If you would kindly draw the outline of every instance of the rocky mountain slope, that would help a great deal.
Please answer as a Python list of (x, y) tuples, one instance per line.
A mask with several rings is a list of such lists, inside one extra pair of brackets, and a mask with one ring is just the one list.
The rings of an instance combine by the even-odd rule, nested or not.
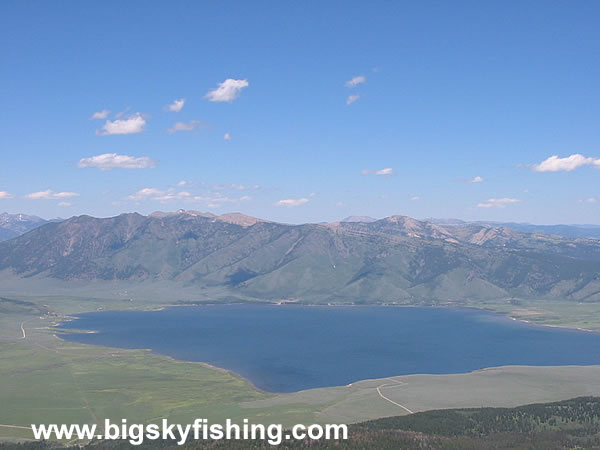
[(238, 214), (220, 216), (190, 211), (172, 213), (157, 213), (147, 216), (132, 213), (104, 219), (82, 216), (72, 218), (60, 223), (49, 223), (15, 239), (0, 243), (0, 270), (8, 270), (22, 277), (49, 277), (67, 280), (129, 280), (136, 283), (151, 280), (171, 280), (182, 284), (201, 287), (222, 286), (249, 297), (274, 299), (291, 298), (357, 302), (438, 302), (515, 297), (526, 298), (558, 298), (576, 301), (600, 301), (600, 241), (589, 239), (570, 239), (547, 235), (525, 233), (502, 227), (492, 227), (473, 224), (459, 227), (439, 225), (402, 216), (394, 216), (371, 222), (339, 222), (327, 224), (287, 225), (265, 221)]

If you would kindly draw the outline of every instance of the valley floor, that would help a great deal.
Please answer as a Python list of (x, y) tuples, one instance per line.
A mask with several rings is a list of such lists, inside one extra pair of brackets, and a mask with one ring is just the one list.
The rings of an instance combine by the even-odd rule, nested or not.
[[(536, 367), (500, 367), (453, 375), (414, 375), (375, 380), (364, 380), (345, 386), (309, 390), (288, 394), (274, 394), (261, 392), (235, 374), (202, 364), (176, 361), (141, 350), (126, 350), (89, 346), (63, 341), (51, 327), (71, 314), (108, 309), (139, 309), (156, 308), (162, 305), (158, 298), (141, 301), (115, 290), (119, 295), (109, 296), (20, 296), (12, 292), (0, 292), (0, 405), (0, 439), (26, 439), (32, 437), (28, 430), (14, 427), (26, 427), (33, 423), (101, 423), (106, 417), (116, 421), (124, 417), (130, 422), (148, 423), (167, 417), (171, 423), (188, 423), (199, 417), (218, 422), (227, 418), (265, 423), (350, 423), (435, 409), (492, 406), (508, 407), (530, 403), (556, 401), (581, 396), (600, 395), (600, 366)], [(477, 304), (484, 308), (539, 323), (600, 330), (600, 305), (569, 305), (565, 303), (519, 302), (515, 301)]]

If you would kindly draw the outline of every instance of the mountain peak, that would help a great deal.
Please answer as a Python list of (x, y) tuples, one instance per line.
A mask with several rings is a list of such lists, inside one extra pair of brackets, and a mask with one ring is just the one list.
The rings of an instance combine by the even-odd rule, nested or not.
[(20, 213), (14, 214), (10, 214), (5, 212), (0, 214), (0, 241), (11, 239), (49, 222), (46, 220), (39, 217)]
[(374, 222), (378, 219), (368, 216), (349, 216), (339, 221), (342, 222), (356, 222), (369, 223)]
[(246, 215), (238, 212), (228, 213), (217, 216), (216, 219), (221, 221), (230, 223), (242, 226), (251, 226), (259, 222), (269, 222), (266, 220)]
[(157, 218), (161, 218), (174, 216), (181, 215), (187, 215), (195, 217), (204, 217), (213, 218), (218, 217), (210, 212), (204, 212), (193, 210), (188, 210), (180, 209), (174, 212), (170, 212), (156, 211), (149, 214), (149, 217)]
[(246, 227), (247, 226), (251, 226), (259, 222), (268, 222), (270, 221), (246, 215), (239, 212), (226, 213), (221, 215), (212, 214), (214, 213), (180, 209), (174, 212), (170, 212), (156, 211), (151, 213), (148, 217), (155, 218), (162, 218), (178, 216), (201, 217), (207, 218), (212, 220), (234, 224)]

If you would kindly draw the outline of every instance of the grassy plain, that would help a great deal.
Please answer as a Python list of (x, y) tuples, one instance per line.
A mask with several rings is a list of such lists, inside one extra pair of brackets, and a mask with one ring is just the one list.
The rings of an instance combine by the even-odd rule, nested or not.
[[(218, 422), (228, 418), (240, 421), (245, 417), (255, 422), (283, 424), (353, 422), (442, 408), (493, 406), (515, 406), (528, 403), (554, 401), (586, 395), (600, 395), (600, 367), (505, 367), (453, 375), (412, 375), (379, 380), (363, 380), (348, 386), (309, 390), (290, 394), (261, 393), (248, 382), (229, 372), (202, 364), (176, 361), (144, 350), (123, 350), (77, 344), (61, 340), (51, 327), (71, 314), (101, 310), (148, 309), (163, 306), (165, 297), (187, 301), (194, 299), (227, 298), (227, 292), (204, 292), (192, 294), (183, 290), (175, 294), (168, 284), (149, 285), (134, 291), (127, 291), (128, 286), (118, 284), (91, 286), (52, 286), (54, 296), (43, 295), (43, 285), (32, 279), (33, 292), (26, 292), (16, 284), (0, 282), (0, 439), (31, 438), (30, 431), (7, 426), (28, 426), (32, 423), (102, 423), (105, 417), (115, 421), (125, 418), (130, 422), (150, 423), (167, 417), (171, 423), (188, 423), (199, 417)], [(600, 330), (600, 308), (594, 304), (570, 304), (558, 302), (516, 301), (512, 299), (471, 305), (539, 323)]]

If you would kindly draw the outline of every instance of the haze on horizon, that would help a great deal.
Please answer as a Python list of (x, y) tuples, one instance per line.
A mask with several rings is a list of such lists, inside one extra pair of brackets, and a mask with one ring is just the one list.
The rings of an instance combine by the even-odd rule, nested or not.
[(10, 0), (0, 4), (0, 43), (4, 65), (0, 74), (1, 118), (0, 211), (38, 215), (47, 218), (86, 214), (103, 217), (129, 212), (197, 210), (220, 214), (233, 211), (284, 223), (331, 222), (356, 214), (379, 218), (399, 214), (417, 218), (436, 217), (544, 224), (569, 223), (600, 224), (600, 111), (599, 4), (595, 2), (460, 3), (338, 2), (303, 4), (256, 2), (151, 3), (134, 1), (123, 11), (119, 3), (25, 2)]

